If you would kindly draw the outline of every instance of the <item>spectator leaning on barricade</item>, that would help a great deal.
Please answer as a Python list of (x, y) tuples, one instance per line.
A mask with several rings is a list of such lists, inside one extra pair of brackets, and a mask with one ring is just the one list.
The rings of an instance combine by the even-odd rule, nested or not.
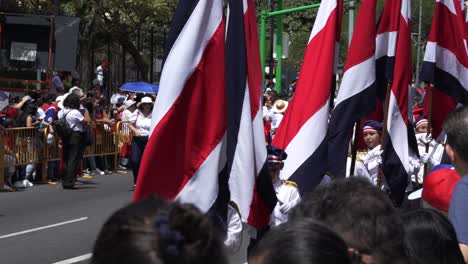
[(407, 263), (403, 242), (404, 235), (403, 224), (396, 210), (386, 194), (370, 183), (366, 178), (352, 177), (345, 179), (335, 180), (317, 189), (303, 198), (300, 204), (291, 212), (289, 220), (293, 221), (307, 218), (320, 221), (340, 235), (346, 243), (350, 252), (354, 252), (355, 256), (360, 256), (362, 263), (394, 264)]
[(106, 222), (102, 228), (95, 243), (91, 260), (91, 264), (102, 264), (106, 263), (121, 264), (125, 263), (142, 264), (225, 264), (229, 263), (223, 252), (223, 245), (215, 229), (210, 222), (208, 218), (192, 205), (167, 202), (159, 198), (150, 198), (127, 206), (114, 213)]
[(466, 263), (468, 263), (468, 175), (468, 107), (463, 107), (457, 109), (450, 113), (445, 122), (443, 128), (447, 135), (446, 152), (450, 159), (456, 170), (462, 177), (458, 182), (454, 190), (450, 204), (449, 211), (449, 218), (455, 229), (460, 247)]
[(151, 125), (152, 111), (154, 103), (151, 97), (143, 97), (139, 103), (137, 103), (138, 111), (134, 117), (129, 127), (132, 131), (133, 135), (131, 146), (131, 164), (133, 173), (134, 181), (134, 186), (136, 185), (140, 164), (142, 158), (143, 152), (147, 144), (150, 133)]

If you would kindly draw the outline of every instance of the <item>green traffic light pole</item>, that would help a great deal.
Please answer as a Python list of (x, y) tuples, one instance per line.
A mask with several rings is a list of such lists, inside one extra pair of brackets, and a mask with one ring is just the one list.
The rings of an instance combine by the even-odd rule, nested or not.
[[(310, 9), (318, 8), (321, 4), (315, 4), (297, 7), (283, 10), (283, 0), (277, 0), (278, 11), (270, 12), (263, 10), (261, 12), (260, 38), (260, 55), (261, 59), (262, 73), (264, 72), (265, 66), (265, 51), (266, 29), (266, 22), (268, 18), (276, 17), (277, 21), (276, 38), (276, 52), (277, 56), (276, 79), (276, 90), (279, 94), (281, 92), (281, 88), (282, 82), (281, 78), (282, 72), (282, 38), (283, 24), (282, 15)], [(264, 84), (264, 74), (262, 74), (262, 79)], [(269, 70), (272, 71), (272, 69)]]

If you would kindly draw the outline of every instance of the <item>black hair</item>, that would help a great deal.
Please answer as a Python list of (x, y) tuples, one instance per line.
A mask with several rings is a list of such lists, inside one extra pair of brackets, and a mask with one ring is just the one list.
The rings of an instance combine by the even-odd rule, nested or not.
[(393, 263), (405, 260), (403, 242), (403, 228), (401, 220), (395, 209), (386, 194), (370, 183), (367, 179), (358, 177), (351, 177), (351, 178), (335, 180), (324, 186), (319, 187), (311, 193), (307, 194), (301, 202), (290, 214), (290, 219), (310, 218), (321, 221), (331, 228), (336, 232), (340, 234), (349, 247), (363, 254), (371, 255), (375, 262), (380, 264)]
[(22, 111), (19, 117), (18, 124), (18, 125), (22, 127), (26, 127), (26, 120), (28, 116), (32, 116), (34, 119), (35, 114), (37, 113), (38, 107), (37, 105), (31, 102), (29, 102), (22, 107)]
[(402, 218), (405, 224), (405, 245), (410, 264), (465, 264), (463, 256), (460, 250), (455, 231), (453, 227), (446, 217), (441, 213), (432, 209), (419, 209), (403, 214)]
[(63, 104), (63, 106), (66, 107), (70, 109), (75, 109), (79, 110), (80, 108), (80, 97), (77, 95), (73, 93), (71, 93), (64, 99)]
[(443, 126), (443, 128), (447, 135), (447, 142), (460, 157), (463, 161), (468, 162), (468, 107), (461, 107), (456, 109), (449, 114)]
[(345, 264), (350, 264), (351, 262), (345, 242), (334, 232), (322, 224), (311, 219), (304, 218), (288, 222), (277, 227), (270, 231), (259, 243), (255, 251), (249, 260), (249, 263), (260, 264), (273, 264), (277, 263), (286, 264), (320, 264), (324, 263)]
[(181, 264), (207, 264), (216, 263), (223, 264), (228, 262), (223, 252), (223, 245), (216, 235), (209, 219), (192, 205), (167, 202), (159, 198), (149, 198), (120, 209), (109, 218), (102, 228), (95, 243), (93, 251), (92, 264), (111, 263), (117, 264), (121, 263), (148, 264), (176, 263)]

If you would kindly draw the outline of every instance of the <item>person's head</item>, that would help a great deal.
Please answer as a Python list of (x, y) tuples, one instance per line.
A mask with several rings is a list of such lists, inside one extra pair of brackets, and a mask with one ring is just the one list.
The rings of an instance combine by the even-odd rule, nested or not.
[(265, 97), (265, 101), (264, 105), (268, 108), (271, 108), (273, 104), (272, 99), (268, 96), (269, 97)]
[(36, 113), (38, 109), (38, 106), (35, 104), (31, 102), (29, 102), (23, 106), (22, 112), (25, 117), (28, 116), (35, 116)]
[(446, 133), (447, 137), (446, 152), (455, 168), (460, 175), (464, 175), (468, 174), (468, 107), (461, 107), (451, 112), (448, 116), (443, 126), (443, 128)]
[(137, 106), (142, 112), (147, 113), (151, 112), (153, 107), (154, 103), (151, 97), (143, 97), (139, 103), (138, 102)]
[(279, 176), (280, 172), (284, 167), (284, 162), (282, 161), (286, 160), (287, 156), (286, 152), (283, 150), (274, 146), (270, 145), (268, 146), (267, 147), (267, 152), (268, 154), (267, 159), (269, 172), (273, 182), (274, 182), (279, 179)]
[(415, 121), (415, 129), (416, 133), (428, 133), (429, 129), (429, 123), (427, 117), (423, 116), (419, 116)]
[(444, 215), (435, 210), (429, 209), (417, 209), (406, 213), (402, 215), (403, 222), (405, 223), (404, 227), (405, 231), (405, 239), (404, 239), (406, 250), (410, 263), (415, 264), (463, 264), (465, 263), (459, 247), (455, 231), (452, 225)]
[(335, 180), (324, 186), (319, 187), (311, 193), (305, 196), (301, 202), (290, 214), (289, 220), (304, 218), (314, 219), (322, 222), (340, 235), (351, 250), (359, 252), (366, 258), (371, 257), (374, 263), (384, 264), (397, 263), (405, 260), (403, 248), (403, 226), (400, 218), (387, 195), (364, 178), (352, 177), (351, 178)]
[(65, 108), (74, 109), (80, 109), (80, 98), (77, 94), (71, 93), (66, 96), (66, 97), (63, 101), (63, 105)]
[(49, 105), (53, 103), (53, 101), (54, 103), (57, 97), (55, 94), (46, 94), (48, 95), (44, 95), (44, 103), (47, 103)]
[(381, 136), (383, 128), (382, 129), (382, 124), (376, 121), (372, 120), (369, 120), (365, 122), (363, 129), (363, 133), (364, 141), (368, 148), (372, 149), (381, 144)]
[(208, 218), (192, 205), (167, 202), (160, 198), (150, 198), (129, 205), (115, 212), (107, 221), (102, 228), (95, 243), (91, 263), (95, 264), (112, 263), (116, 264), (123, 263), (146, 264), (168, 264), (172, 263), (187, 264), (195, 264), (228, 263), (223, 253), (223, 244), (218, 238)]
[(344, 264), (349, 264), (351, 263), (346, 244), (339, 236), (324, 225), (314, 220), (305, 218), (283, 224), (272, 230), (260, 241), (252, 255), (249, 259), (249, 264), (273, 264), (277, 263), (286, 264), (321, 264), (325, 263)]

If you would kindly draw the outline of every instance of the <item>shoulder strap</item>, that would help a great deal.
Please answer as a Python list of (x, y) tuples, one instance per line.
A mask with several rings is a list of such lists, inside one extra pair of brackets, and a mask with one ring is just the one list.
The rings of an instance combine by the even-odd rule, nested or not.
[[(64, 114), (64, 116), (63, 117), (66, 122), (69, 122), (66, 120), (66, 116), (72, 111), (71, 109), (68, 113)], [(72, 130), (76, 127), (77, 123), (75, 123), (71, 128)]]
[(298, 188), (298, 184), (292, 181), (287, 180), (283, 180), (283, 184), (297, 188)]

